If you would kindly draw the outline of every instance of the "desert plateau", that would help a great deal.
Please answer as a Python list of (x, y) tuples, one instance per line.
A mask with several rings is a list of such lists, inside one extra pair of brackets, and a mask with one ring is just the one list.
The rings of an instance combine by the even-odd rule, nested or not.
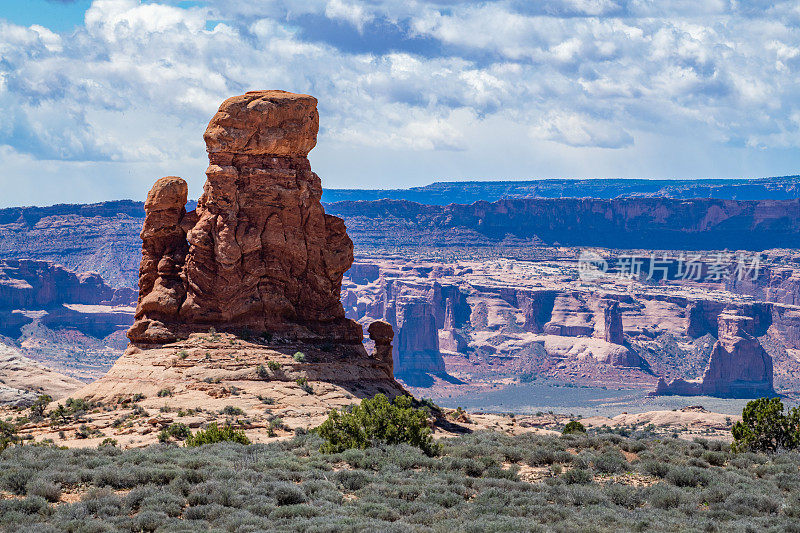
[(34, 0), (0, 3), (0, 483), (0, 532), (413, 532), (800, 531), (800, 119), (798, 10), (791, 2), (655, 2), (548, 0), (540, 3), (330, 0), (308, 3), (151, 0)]

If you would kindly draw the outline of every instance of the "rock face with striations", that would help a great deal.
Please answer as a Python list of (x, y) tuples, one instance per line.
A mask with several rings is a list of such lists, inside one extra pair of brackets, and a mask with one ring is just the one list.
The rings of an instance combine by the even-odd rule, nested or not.
[(731, 397), (754, 397), (767, 394), (774, 394), (773, 385), (773, 367), (772, 360), (754, 335), (754, 318), (732, 313), (722, 313), (719, 318), (719, 338), (713, 349), (702, 383), (702, 392), (707, 395)]
[(315, 97), (278, 91), (257, 91), (227, 99), (212, 119), (204, 135), (210, 160), (205, 187), (195, 212), (185, 213), (186, 185), (180, 178), (164, 178), (156, 183), (145, 204), (146, 218), (142, 232), (143, 256), (140, 273), (140, 299), (135, 323), (128, 334), (132, 342), (145, 345), (169, 342), (212, 327), (218, 330), (268, 332), (296, 341), (361, 344), (362, 326), (346, 318), (339, 298), (343, 274), (353, 262), (353, 247), (342, 220), (325, 213), (320, 202), (322, 191), (320, 179), (311, 169), (307, 156), (316, 143), (319, 120)]
[(766, 352), (754, 334), (758, 325), (753, 317), (745, 316), (735, 311), (726, 310), (718, 316), (718, 340), (714, 345), (702, 380), (691, 380), (675, 379), (668, 383), (661, 377), (654, 394), (659, 395), (706, 395), (723, 397), (748, 398), (774, 394), (773, 381), (773, 365), (771, 356)]
[(439, 339), (436, 322), (431, 303), (427, 299), (416, 297), (405, 297), (397, 301), (396, 316), (396, 326), (398, 330), (398, 340), (395, 352), (395, 371), (400, 375), (406, 374), (429, 373), (436, 374), (445, 372), (445, 366), (439, 348)]

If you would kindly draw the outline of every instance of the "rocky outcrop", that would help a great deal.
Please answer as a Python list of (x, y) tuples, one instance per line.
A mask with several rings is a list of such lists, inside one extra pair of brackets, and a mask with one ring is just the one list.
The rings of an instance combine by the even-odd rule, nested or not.
[(764, 335), (772, 322), (772, 305), (765, 303), (734, 303), (716, 300), (690, 300), (684, 305), (688, 310), (688, 318), (686, 334), (694, 338), (709, 334), (718, 337), (719, 333), (720, 317), (725, 310), (732, 310), (739, 314), (750, 317), (752, 321), (753, 334), (760, 336)]
[[(372, 323), (369, 334), (377, 349), (370, 356), (364, 347), (361, 324), (346, 318), (340, 297), (343, 275), (353, 262), (353, 246), (340, 219), (326, 215), (320, 203), (321, 183), (305, 157), (317, 141), (318, 118), (315, 98), (279, 91), (258, 91), (225, 100), (204, 134), (210, 160), (204, 192), (195, 211), (185, 211), (187, 184), (177, 176), (158, 179), (145, 201), (139, 298), (135, 323), (128, 333), (131, 344), (106, 375), (77, 393), (113, 406), (135, 394), (184, 410), (200, 407), (218, 412), (230, 404), (247, 411), (250, 427), (270, 428), (263, 437), (275, 437), (274, 417), (281, 417), (287, 429), (316, 427), (332, 410), (382, 392), (391, 398), (407, 392), (393, 379), (392, 326), (381, 322)], [(159, 392), (169, 388), (168, 400)]]
[(371, 323), (368, 330), (370, 339), (375, 343), (375, 359), (384, 364), (389, 377), (393, 377), (393, 352), (392, 341), (394, 338), (394, 332), (392, 327), (389, 323), (379, 320)]
[(191, 332), (208, 330), (269, 332), (293, 340), (360, 345), (363, 336), (360, 325), (346, 318), (339, 299), (343, 275), (353, 262), (353, 247), (341, 219), (326, 214), (320, 203), (321, 181), (311, 170), (307, 155), (316, 143), (319, 120), (314, 97), (278, 91), (257, 91), (225, 100), (204, 134), (210, 161), (205, 188), (194, 213), (184, 213), (186, 184), (177, 177), (158, 180), (145, 203), (146, 216), (143, 232), (143, 256), (140, 274), (140, 297), (136, 320), (128, 335), (133, 343), (158, 344), (186, 337)]
[(773, 368), (772, 359), (754, 336), (756, 326), (753, 318), (731, 313), (725, 313), (719, 316), (719, 338), (713, 349), (708, 366), (703, 376), (701, 389), (704, 394), (709, 395), (729, 397), (753, 397), (774, 394), (773, 383)]
[(655, 394), (660, 395), (707, 395), (723, 397), (750, 398), (774, 394), (773, 381), (773, 366), (772, 359), (754, 335), (756, 331), (756, 320), (733, 311), (724, 311), (718, 318), (718, 327), (719, 337), (713, 348), (708, 364), (701, 380), (692, 380), (676, 379), (668, 383), (662, 377), (659, 381)]
[(57, 264), (48, 261), (26, 260), (0, 260), (0, 309), (48, 309), (67, 304), (129, 305), (135, 300), (135, 293), (128, 289), (115, 289), (107, 285), (99, 275), (93, 272), (75, 273)]
[(521, 291), (517, 298), (520, 306), (524, 313), (524, 330), (533, 333), (542, 333), (544, 328), (545, 324), (551, 320), (556, 297), (558, 293), (555, 291)]
[(395, 350), (395, 372), (399, 375), (421, 373), (445, 373), (445, 366), (439, 348), (439, 338), (432, 306), (428, 300), (423, 298), (406, 297), (397, 301), (396, 316), (396, 321), (398, 332), (398, 340)]
[(597, 325), (602, 326), (601, 328), (595, 328), (595, 336), (603, 339), (607, 342), (620, 345), (624, 344), (622, 315), (618, 301), (610, 299), (603, 299), (599, 304), (600, 316), (597, 321)]
[(345, 219), (352, 237), (358, 245), (368, 246), (447, 247), (496, 245), (500, 243), (528, 245), (535, 244), (621, 248), (705, 250), (765, 250), (771, 248), (800, 248), (800, 199), (747, 201), (709, 199), (629, 198), (617, 199), (570, 198), (555, 199), (523, 198), (438, 206), (423, 205), (402, 200), (381, 200), (369, 202), (341, 202), (327, 205), (328, 211)]
[(47, 394), (56, 399), (65, 397), (81, 388), (84, 384), (77, 380), (61, 374), (26, 357), (18, 351), (10, 347), (0, 344), (0, 405), (12, 405), (19, 406), (30, 405), (40, 394)]

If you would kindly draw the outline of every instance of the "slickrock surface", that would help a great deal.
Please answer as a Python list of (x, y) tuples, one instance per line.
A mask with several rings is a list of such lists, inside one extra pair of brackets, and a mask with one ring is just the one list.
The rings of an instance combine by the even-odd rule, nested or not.
[(26, 405), (31, 403), (41, 394), (47, 394), (56, 399), (65, 397), (83, 387), (84, 383), (48, 368), (26, 357), (18, 351), (10, 347), (0, 344), (0, 405)]
[[(324, 421), (331, 409), (344, 407), (379, 392), (391, 396), (403, 392), (394, 382), (386, 379), (387, 368), (366, 359), (355, 360), (347, 354), (325, 351), (300, 345), (268, 346), (259, 342), (243, 340), (230, 334), (192, 334), (188, 339), (154, 349), (130, 352), (122, 357), (108, 375), (71, 395), (95, 402), (95, 407), (78, 419), (52, 425), (48, 422), (24, 425), (20, 432), (37, 440), (50, 439), (58, 445), (73, 447), (95, 447), (108, 438), (115, 439), (120, 447), (138, 447), (156, 443), (161, 430), (174, 423), (185, 424), (194, 431), (212, 422), (222, 425), (228, 423), (243, 430), (254, 443), (289, 437), (299, 429), (311, 429)], [(465, 432), (489, 429), (512, 434), (531, 433), (556, 434), (570, 418), (563, 415), (511, 415), (459, 412), (446, 409), (434, 428), (434, 437), (439, 438)], [(611, 418), (595, 417), (583, 421), (588, 425), (618, 427), (653, 423), (660, 429), (678, 432), (687, 439), (699, 435), (725, 439), (730, 437), (730, 422), (738, 418), (713, 413), (660, 411)], [(391, 329), (384, 323), (375, 321), (372, 334), (376, 343), (385, 345)], [(296, 361), (297, 349), (304, 349), (304, 362)]]
[(312, 172), (306, 155), (315, 146), (319, 120), (314, 97), (277, 91), (258, 91), (227, 99), (208, 125), (205, 135), (210, 164), (206, 173), (207, 181), (195, 212), (185, 213), (186, 184), (177, 177), (158, 180), (145, 203), (146, 217), (142, 234), (144, 254), (140, 272), (140, 300), (135, 323), (128, 336), (135, 343), (144, 345), (170, 342), (213, 326), (219, 330), (268, 332), (307, 342), (334, 342), (360, 346), (362, 336), (361, 326), (345, 318), (339, 298), (342, 277), (353, 262), (353, 247), (341, 219), (325, 214), (320, 201), (322, 190), (319, 177)]
[(639, 413), (631, 413), (618, 415), (612, 418), (599, 416), (586, 418), (580, 421), (587, 427), (599, 427), (605, 425), (612, 427), (626, 426), (637, 427), (652, 425), (661, 428), (685, 428), (691, 430), (716, 431), (722, 433), (716, 436), (721, 437), (725, 440), (731, 440), (730, 431), (731, 425), (742, 418), (737, 415), (731, 415), (709, 412), (700, 407), (688, 407), (679, 410), (665, 411), (650, 411)]
[[(405, 392), (390, 376), (392, 363), (367, 357), (355, 358), (350, 351), (332, 347), (330, 352), (303, 345), (268, 346), (261, 342), (247, 341), (230, 334), (191, 334), (188, 339), (147, 350), (128, 350), (104, 377), (76, 392), (73, 396), (101, 403), (105, 408), (89, 415), (86, 424), (129, 447), (156, 442), (158, 430), (176, 421), (196, 428), (209, 422), (233, 423), (243, 428), (251, 439), (257, 441), (292, 433), (297, 428), (309, 429), (323, 422), (331, 409), (345, 406), (379, 393), (392, 397)], [(67, 445), (95, 445), (99, 442), (75, 439), (67, 427)], [(32, 429), (41, 438), (52, 438), (59, 430)], [(228, 405), (243, 410), (241, 414), (222, 413)], [(140, 402), (130, 402), (135, 394), (145, 395)], [(123, 416), (125, 422), (114, 428), (113, 422)], [(146, 414), (133, 412), (136, 405), (145, 410)]]

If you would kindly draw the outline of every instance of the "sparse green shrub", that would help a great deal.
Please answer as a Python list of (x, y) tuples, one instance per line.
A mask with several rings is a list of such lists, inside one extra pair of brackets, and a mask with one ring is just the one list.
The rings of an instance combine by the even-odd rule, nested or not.
[(313, 388), (308, 382), (307, 378), (303, 377), (302, 377), (295, 380), (296, 384), (305, 392), (309, 394), (313, 394)]
[(594, 467), (600, 472), (612, 474), (624, 472), (629, 466), (627, 462), (618, 450), (612, 450), (604, 453), (596, 457), (594, 461)]
[(98, 446), (99, 447), (115, 447), (119, 444), (117, 440), (110, 437), (106, 437)]
[[(645, 472), (649, 463), (661, 463), (668, 469), (689, 469), (646, 488), (627, 476), (592, 483), (594, 461), (632, 448), (633, 442), (613, 434), (552, 436), (527, 434), (513, 436), (491, 431), (478, 431), (442, 440), (439, 457), (431, 457), (411, 445), (376, 442), (375, 446), (328, 455), (318, 451), (325, 442), (316, 432), (298, 433), (292, 438), (249, 446), (226, 443), (198, 448), (155, 446), (123, 450), (112, 447), (73, 449), (39, 446), (11, 446), (0, 455), (0, 531), (161, 531), (461, 531), (573, 531), (596, 530), (643, 531), (796, 531), (800, 512), (800, 452), (785, 451), (775, 454), (745, 452), (732, 454), (713, 441), (692, 442), (655, 436), (635, 440), (646, 447), (629, 467)], [(555, 462), (528, 481), (516, 480), (515, 467), (503, 464), (521, 457), (524, 464), (535, 449), (545, 451)], [(81, 502), (52, 504), (37, 493), (54, 501), (59, 488), (66, 494), (82, 493)], [(720, 453), (728, 458), (722, 467), (708, 452)]]
[(172, 389), (170, 388), (162, 388), (157, 394), (157, 396), (161, 398), (164, 397), (172, 397), (174, 394)]
[(678, 487), (694, 487), (707, 485), (710, 480), (709, 474), (705, 471), (696, 467), (672, 466), (666, 476), (666, 480)]
[(226, 424), (221, 430), (216, 423), (211, 423), (204, 430), (200, 430), (186, 439), (185, 446), (193, 447), (227, 441), (234, 442), (245, 445), (250, 444), (250, 440), (248, 439), (243, 431), (238, 431)]
[(276, 430), (283, 429), (287, 429), (281, 417), (274, 416), (269, 419), (268, 430), (268, 434), (271, 438), (276, 435)]
[(269, 361), (268, 361), (267, 365), (270, 370), (274, 372), (280, 370), (281, 366), (278, 362), (271, 360)]
[(585, 469), (581, 468), (573, 468), (563, 473), (562, 477), (567, 484), (587, 484), (593, 482), (593, 477), (591, 472)]
[(283, 506), (305, 503), (307, 500), (305, 493), (297, 487), (288, 483), (281, 483), (274, 488), (272, 495), (276, 498), (278, 505)]
[(220, 412), (220, 414), (231, 416), (240, 416), (244, 414), (244, 411), (240, 408), (235, 406), (227, 405)]
[(185, 440), (191, 436), (191, 432), (188, 426), (182, 423), (173, 423), (159, 433), (159, 441), (164, 443), (168, 442), (173, 438), (181, 441)]
[(293, 355), (293, 359), (297, 362), (305, 362), (306, 358), (306, 355), (302, 352), (298, 351)]
[(46, 394), (44, 394), (39, 396), (31, 406), (30, 409), (31, 413), (29, 418), (33, 421), (41, 421), (44, 417), (44, 412), (47, 406), (53, 401), (52, 397)]
[(605, 489), (604, 491), (611, 502), (622, 507), (629, 509), (634, 509), (643, 503), (642, 493), (635, 487), (628, 486), (618, 483), (610, 483)]
[(360, 404), (342, 412), (333, 409), (326, 421), (315, 430), (325, 441), (321, 450), (328, 453), (335, 453), (352, 448), (362, 449), (382, 443), (391, 444), (405, 443), (420, 448), (429, 456), (436, 455), (440, 450), (440, 445), (433, 441), (425, 412), (412, 406), (412, 399), (407, 396), (397, 396), (392, 403), (381, 393), (370, 399), (364, 399)]
[(73, 420), (79, 420), (89, 411), (98, 406), (89, 402), (84, 399), (79, 399), (67, 398), (63, 404), (59, 404), (50, 414), (50, 417), (53, 423), (65, 423)]
[(274, 398), (260, 395), (256, 396), (263, 404), (268, 405), (273, 405), (276, 403), (275, 402)]
[(656, 477), (660, 478), (664, 478), (669, 472), (670, 468), (669, 464), (663, 461), (649, 460), (641, 463), (640, 468), (643, 473)]
[(732, 428), (734, 440), (732, 447), (735, 451), (765, 451), (772, 452), (782, 449), (793, 449), (800, 446), (800, 407), (789, 409), (788, 414), (784, 414), (784, 404), (777, 398), (761, 398), (749, 402), (743, 410), (741, 421), (735, 423)]
[(661, 509), (670, 509), (679, 506), (683, 500), (683, 494), (680, 490), (660, 481), (646, 490), (647, 501), (654, 507)]
[(26, 484), (26, 491), (28, 495), (35, 495), (43, 498), (50, 502), (58, 502), (61, 497), (61, 486), (54, 482), (42, 479), (35, 479)]
[(17, 444), (20, 440), (16, 426), (7, 422), (0, 421), (0, 451), (4, 450), (11, 445)]
[(563, 430), (563, 434), (568, 435), (566, 434), (581, 433), (586, 433), (586, 429), (583, 424), (576, 420), (572, 420), (566, 424)]

